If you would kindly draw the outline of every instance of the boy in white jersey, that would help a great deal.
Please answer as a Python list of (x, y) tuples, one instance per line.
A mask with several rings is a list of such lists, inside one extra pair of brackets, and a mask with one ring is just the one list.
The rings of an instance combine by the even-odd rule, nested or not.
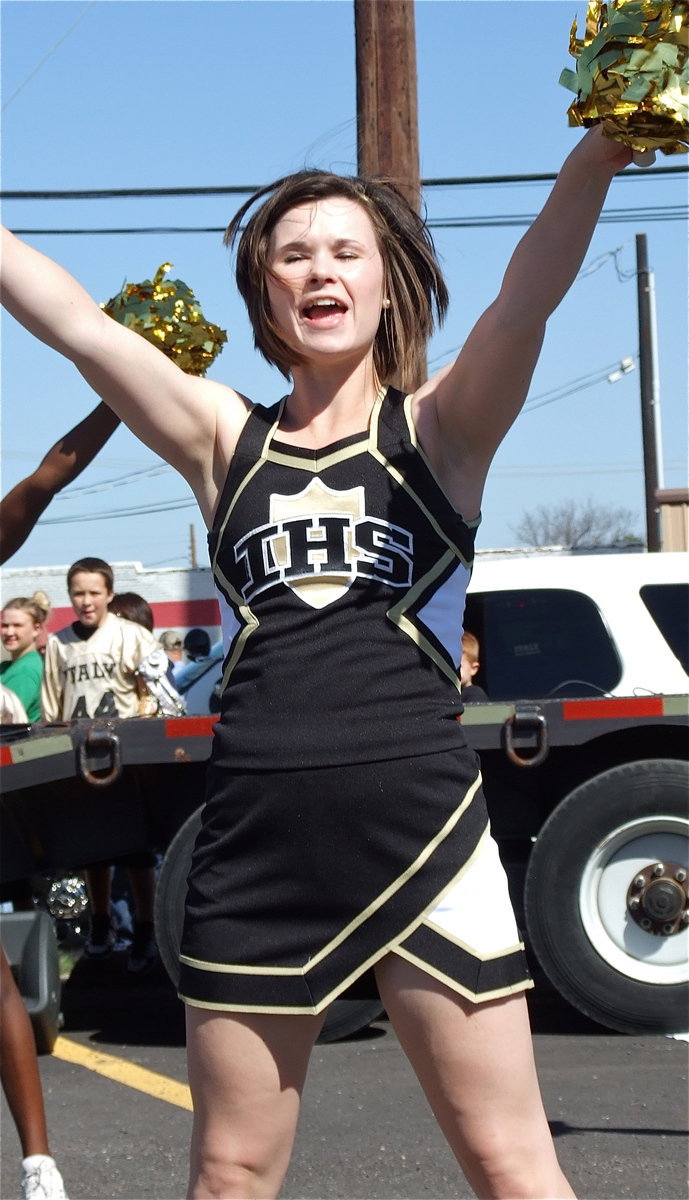
[(74, 622), (49, 638), (46, 650), (41, 702), (44, 721), (56, 721), (95, 717), (130, 717), (140, 715), (144, 692), (135, 672), (142, 660), (158, 646), (155, 638), (141, 625), (123, 619), (109, 612), (108, 605), (113, 597), (113, 571), (103, 559), (85, 558), (73, 564), (68, 571), (67, 586), (76, 617)]
[[(67, 586), (76, 617), (72, 624), (50, 636), (47, 643), (41, 697), (43, 720), (60, 721), (98, 717), (132, 717), (147, 713), (146, 687), (135, 673), (138, 666), (159, 645), (152, 634), (141, 625), (114, 615), (107, 608), (114, 595), (114, 578), (111, 566), (101, 558), (85, 557), (72, 564), (67, 575)], [(127, 866), (137, 914), (129, 963), (130, 973), (143, 974), (157, 957), (153, 938), (154, 854), (145, 852), (116, 860)], [(91, 932), (84, 951), (91, 958), (103, 958), (110, 954), (117, 943), (111, 908), (111, 863), (93, 864), (86, 871), (91, 910)]]

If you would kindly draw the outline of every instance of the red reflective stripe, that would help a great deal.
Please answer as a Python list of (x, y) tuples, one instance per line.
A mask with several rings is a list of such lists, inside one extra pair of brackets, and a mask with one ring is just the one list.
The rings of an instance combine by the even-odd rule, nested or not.
[[(174, 600), (160, 600), (151, 602), (154, 618), (155, 629), (160, 630), (175, 627), (181, 630), (199, 626), (213, 628), (220, 626), (220, 617), (218, 603), (214, 597)], [(55, 632), (71, 624), (74, 620), (74, 612), (71, 606), (56, 607), (51, 610), (46, 627), (49, 632)]]
[(218, 719), (218, 715), (206, 716), (165, 719), (165, 733), (167, 738), (210, 736), (215, 723)]
[(562, 715), (565, 720), (575, 720), (605, 718), (649, 717), (664, 716), (663, 696), (620, 698), (562, 701)]
[(13, 761), (10, 746), (0, 746), (0, 766), (12, 765)]

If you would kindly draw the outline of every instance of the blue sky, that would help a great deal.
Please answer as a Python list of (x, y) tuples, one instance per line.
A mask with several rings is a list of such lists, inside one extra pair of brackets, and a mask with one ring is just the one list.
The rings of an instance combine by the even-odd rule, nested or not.
[[(2, 189), (42, 190), (259, 185), (304, 165), (356, 171), (354, 15), (352, 0), (48, 0), (5, 0), (2, 4)], [(573, 498), (632, 509), (636, 530), (644, 532), (644, 502), (638, 369), (611, 384), (606, 377), (621, 359), (638, 355), (635, 234), (645, 233), (656, 285), (664, 486), (686, 485), (686, 238), (682, 220), (657, 220), (659, 211), (686, 204), (686, 175), (616, 179), (606, 209), (635, 211), (627, 221), (600, 224), (581, 275), (552, 321), (526, 408), (497, 454), (484, 498), (481, 548), (515, 545), (514, 527), (526, 509)], [(575, 15), (583, 25), (585, 0), (416, 0), (416, 22), (421, 170), (423, 178), (555, 173), (580, 135), (566, 124), (571, 94), (558, 85), (560, 70), (574, 64), (568, 53), (569, 27)], [(122, 428), (66, 494), (55, 501), (10, 566), (65, 564), (84, 554), (170, 566), (188, 563), (190, 525), (203, 563), (205, 533), (185, 483)], [(271, 403), (284, 392), (283, 380), (256, 355), (220, 234), (167, 232), (153, 234), (27, 235), (27, 240), (71, 270), (97, 300), (106, 300), (128, 281), (150, 277), (164, 260), (194, 289), (208, 318), (228, 330), (228, 343), (211, 373), (261, 402)], [(96, 398), (74, 369), (5, 317), (3, 324), (3, 493), (26, 474), (53, 442), (92, 408)], [(3, 220), (13, 229), (89, 229), (162, 226), (224, 227), (242, 196), (100, 200), (7, 200)], [(451, 293), (450, 315), (428, 350), (432, 369), (449, 360), (496, 291), (522, 227), (436, 228), (433, 233)], [(430, 220), (535, 214), (546, 200), (548, 184), (427, 188), (425, 199)], [(657, 166), (686, 166), (687, 156), (659, 157)], [(152, 515), (141, 511), (151, 504), (170, 504), (171, 510)], [(136, 515), (112, 518), (108, 514), (126, 507)]]

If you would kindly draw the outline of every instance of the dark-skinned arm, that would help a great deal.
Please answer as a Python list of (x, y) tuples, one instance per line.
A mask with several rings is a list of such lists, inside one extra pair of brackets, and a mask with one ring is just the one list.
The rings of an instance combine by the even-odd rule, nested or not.
[(106, 404), (100, 403), (90, 414), (64, 436), (49, 450), (33, 473), (22, 480), (0, 501), (0, 563), (4, 563), (20, 548), (55, 495), (74, 480), (89, 465), (120, 423), (119, 419)]

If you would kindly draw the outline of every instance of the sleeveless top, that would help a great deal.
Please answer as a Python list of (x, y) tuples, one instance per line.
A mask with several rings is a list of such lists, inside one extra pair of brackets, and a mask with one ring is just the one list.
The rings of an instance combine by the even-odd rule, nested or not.
[(212, 568), (220, 605), (225, 646), (221, 717), (215, 727), (213, 762), (218, 766), (245, 770), (290, 769), (393, 759), (463, 747), (459, 678), (463, 612), (478, 519), (469, 524), (452, 507), (418, 443), (411, 416), (411, 398), (391, 387), (380, 390), (367, 431), (315, 450), (280, 443), (278, 427), (285, 400), (272, 407), (254, 406), (243, 428), (208, 539)]

